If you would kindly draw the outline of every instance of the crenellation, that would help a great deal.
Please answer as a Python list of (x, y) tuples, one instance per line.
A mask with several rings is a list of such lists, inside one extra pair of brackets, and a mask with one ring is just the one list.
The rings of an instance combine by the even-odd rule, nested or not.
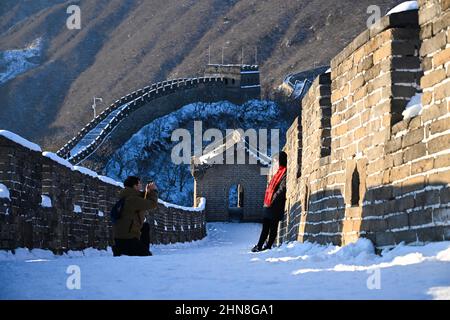
[[(52, 160), (0, 136), (0, 148), (2, 156), (9, 155), (0, 164), (0, 169), (4, 174), (0, 175), (0, 182), (6, 186), (10, 193), (10, 199), (0, 199), (0, 249), (13, 250), (20, 247), (49, 249), (58, 254), (71, 250), (81, 250), (91, 247), (101, 249), (105, 249), (113, 244), (112, 227), (109, 215), (110, 210), (117, 200), (117, 196), (120, 188), (103, 182), (98, 179), (82, 174)], [(203, 212), (193, 212), (182, 209), (174, 208), (169, 209), (160, 203), (157, 209), (148, 213), (147, 219), (153, 216), (160, 228), (174, 224), (178, 226), (174, 232), (167, 232), (155, 229), (155, 224), (151, 224), (151, 234), (152, 243), (165, 243), (183, 241), (190, 241), (202, 239), (206, 234)], [(192, 217), (200, 227), (194, 232), (182, 231), (181, 226), (186, 216)], [(49, 197), (51, 201), (51, 207), (41, 207), (41, 195)], [(74, 213), (74, 205), (80, 205), (82, 213)], [(98, 216), (101, 210), (104, 216)]]
[[(378, 247), (390, 246), (403, 241), (434, 241), (448, 238), (450, 223), (447, 212), (450, 205), (450, 171), (449, 164), (450, 134), (448, 68), (449, 64), (448, 12), (442, 12), (440, 5), (448, 11), (448, 5), (439, 0), (432, 3), (420, 1), (420, 10), (396, 14), (382, 18), (378, 26), (365, 31), (331, 61), (331, 114), (321, 113), (317, 102), (322, 99), (319, 81), (315, 81), (301, 103), (301, 113), (298, 119), (301, 145), (301, 156), (296, 155), (296, 137), (289, 130), (287, 136), (288, 156), (301, 159), (300, 171), (296, 179), (288, 179), (287, 197), (292, 205), (286, 205), (286, 218), (300, 220), (297, 240), (304, 241), (332, 242), (338, 244), (352, 242), (361, 236), (368, 238)], [(403, 120), (403, 112), (411, 98), (418, 93), (422, 93), (423, 111), (418, 115)], [(286, 238), (286, 229), (280, 229), (279, 242)], [(332, 151), (325, 159), (322, 152), (325, 145)], [(432, 217), (435, 210), (441, 217), (438, 225)], [(329, 119), (329, 126), (322, 125)], [(323, 135), (329, 135), (330, 139), (324, 139)]]

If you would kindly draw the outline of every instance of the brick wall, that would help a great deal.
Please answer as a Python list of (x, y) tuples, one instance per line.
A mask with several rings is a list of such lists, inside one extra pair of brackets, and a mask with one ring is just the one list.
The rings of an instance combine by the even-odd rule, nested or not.
[[(120, 188), (79, 172), (58, 163), (44, 156), (39, 152), (32, 151), (0, 135), (0, 182), (9, 189), (11, 199), (0, 199), (0, 249), (12, 250), (20, 247), (49, 249), (57, 253), (69, 250), (80, 250), (90, 247), (103, 249), (113, 244), (111, 223), (109, 217), (109, 212), (116, 201)], [(202, 239), (206, 234), (206, 230), (204, 212), (195, 212), (159, 203), (157, 209), (146, 214), (151, 227), (150, 235), (152, 243), (162, 243), (181, 242)], [(49, 208), (41, 206), (41, 195), (48, 196), (53, 204)], [(80, 213), (74, 212), (75, 206), (82, 208)]]
[[(378, 25), (365, 31), (331, 61), (331, 79), (326, 75), (320, 76), (313, 84), (301, 105), (301, 129), (296, 121), (288, 132), (286, 149), (289, 155), (288, 188), (286, 212), (278, 240), (305, 240), (343, 244), (354, 241), (361, 236), (369, 238), (379, 247), (405, 242), (446, 240), (450, 237), (449, 226), (449, 158), (450, 140), (447, 134), (450, 128), (448, 94), (442, 94), (448, 82), (441, 75), (448, 72), (448, 59), (445, 54), (448, 41), (428, 43), (424, 35), (424, 20), (432, 24), (437, 33), (448, 32), (448, 15), (444, 13), (446, 1), (428, 1), (421, 3), (420, 18), (416, 11), (396, 14), (383, 18)], [(402, 113), (410, 98), (423, 89), (424, 113), (411, 119), (403, 120)], [(436, 15), (426, 18), (422, 17), (424, 10), (431, 10)], [(298, 234), (288, 231), (297, 229), (289, 226), (298, 224)], [(298, 156), (296, 146), (301, 148), (302, 155)]]
[(267, 178), (265, 175), (261, 175), (261, 166), (257, 164), (217, 164), (210, 167), (202, 169), (198, 167), (194, 174), (194, 200), (203, 197), (207, 199), (205, 212), (207, 221), (228, 221), (230, 217), (227, 208), (229, 208), (229, 191), (232, 186), (239, 185), (243, 187), (244, 198), (243, 203), (243, 221), (262, 221), (262, 210)]

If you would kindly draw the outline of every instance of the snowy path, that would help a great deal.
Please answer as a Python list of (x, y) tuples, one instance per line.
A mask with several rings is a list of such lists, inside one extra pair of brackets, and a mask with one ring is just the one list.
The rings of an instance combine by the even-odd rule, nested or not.
[[(208, 237), (195, 243), (152, 247), (153, 257), (128, 257), (112, 258), (109, 253), (86, 249), (85, 256), (74, 254), (57, 258), (45, 250), (33, 250), (32, 254), (20, 249), (14, 258), (10, 253), (0, 252), (0, 299), (228, 299), (426, 299), (441, 298), (450, 299), (450, 242), (442, 242), (419, 246), (400, 246), (380, 257), (371, 253), (370, 243), (364, 240), (346, 247), (324, 246), (294, 243), (263, 253), (249, 253), (250, 249), (258, 237), (261, 225), (251, 224), (210, 223), (208, 227)], [(78, 265), (81, 271), (81, 290), (70, 290), (66, 288), (66, 270), (69, 265)], [(368, 290), (367, 279), (375, 274), (366, 272), (379, 267), (381, 289)]]

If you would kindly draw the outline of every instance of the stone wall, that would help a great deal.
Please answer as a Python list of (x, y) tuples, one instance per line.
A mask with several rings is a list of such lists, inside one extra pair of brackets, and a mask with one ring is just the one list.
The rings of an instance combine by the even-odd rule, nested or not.
[(242, 221), (262, 221), (262, 210), (266, 184), (266, 176), (261, 174), (261, 166), (257, 164), (217, 164), (203, 170), (199, 169), (194, 173), (194, 200), (203, 197), (207, 199), (206, 208), (206, 221), (228, 221), (230, 217), (226, 209), (230, 207), (229, 200), (229, 191), (232, 186), (239, 185), (243, 188), (243, 194)]
[[(446, 92), (448, 73), (448, 18), (448, 1), (422, 1), (419, 18), (416, 10), (383, 17), (379, 24), (365, 31), (331, 61), (331, 78), (326, 74), (318, 77), (303, 100), (301, 107), (301, 126), (295, 120), (287, 135), (286, 150), (289, 156), (288, 187), (286, 213), (279, 236), (279, 241), (292, 240), (326, 242), (345, 244), (362, 237), (370, 238), (378, 247), (393, 245), (400, 242), (433, 241), (450, 239), (450, 187), (449, 96)], [(404, 120), (402, 114), (409, 100), (423, 89), (423, 108), (421, 115)], [(436, 35), (427, 29), (431, 23)], [(446, 31), (447, 37), (444, 44), (441, 39)]]
[[(81, 250), (89, 247), (104, 249), (113, 244), (111, 223), (109, 213), (117, 198), (120, 188), (69, 168), (4, 137), (0, 135), (0, 183), (8, 188), (11, 199), (0, 199), (0, 250), (12, 250), (20, 247), (49, 249), (57, 253), (69, 250)], [(204, 211), (190, 211), (168, 204), (160, 203), (157, 209), (148, 213), (147, 218), (151, 227), (150, 236), (153, 244), (190, 241), (202, 239), (206, 234)], [(42, 207), (42, 195), (51, 199), (51, 207)], [(81, 212), (75, 212), (78, 206)]]

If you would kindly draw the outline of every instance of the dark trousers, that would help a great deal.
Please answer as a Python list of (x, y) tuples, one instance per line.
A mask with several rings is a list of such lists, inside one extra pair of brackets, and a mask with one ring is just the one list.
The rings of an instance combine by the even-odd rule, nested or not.
[(265, 218), (263, 220), (263, 226), (258, 244), (257, 243), (258, 248), (262, 248), (268, 236), (269, 236), (266, 246), (267, 248), (271, 248), (275, 240), (277, 235), (278, 229), (279, 220), (275, 219), (271, 219)]
[(116, 256), (126, 255), (129, 256), (149, 256), (153, 254), (149, 251), (150, 239), (149, 233), (150, 227), (148, 223), (144, 223), (141, 231), (141, 235), (140, 239), (135, 238), (133, 239), (114, 239), (115, 243), (113, 247), (113, 255)]

